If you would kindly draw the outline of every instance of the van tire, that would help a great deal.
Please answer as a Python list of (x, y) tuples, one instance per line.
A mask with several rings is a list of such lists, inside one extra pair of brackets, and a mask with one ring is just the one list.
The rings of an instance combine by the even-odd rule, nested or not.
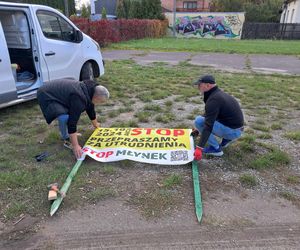
[(86, 62), (83, 66), (81, 70), (80, 77), (81, 82), (83, 80), (93, 80), (95, 79), (94, 74), (93, 66), (91, 62)]

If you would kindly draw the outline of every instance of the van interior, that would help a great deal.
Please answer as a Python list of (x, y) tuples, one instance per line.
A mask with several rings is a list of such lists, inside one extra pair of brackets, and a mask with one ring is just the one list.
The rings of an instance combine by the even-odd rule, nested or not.
[(12, 71), (16, 82), (16, 87), (18, 91), (26, 89), (33, 85), (37, 79), (37, 75), (34, 62), (32, 44), (28, 20), (26, 14), (22, 11), (4, 10), (0, 10), (0, 22), (1, 22), (9, 53), (12, 67)]

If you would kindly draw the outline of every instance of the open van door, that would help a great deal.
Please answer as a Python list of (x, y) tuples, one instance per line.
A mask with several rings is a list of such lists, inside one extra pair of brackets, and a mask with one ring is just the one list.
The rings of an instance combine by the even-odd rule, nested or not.
[(50, 80), (58, 79), (66, 77), (70, 77), (75, 76), (73, 72), (77, 72), (79, 77), (82, 64), (83, 64), (81, 60), (83, 57), (80, 43), (81, 41), (77, 39), (76, 34), (76, 29), (61, 16), (59, 14), (49, 11), (42, 10), (38, 9), (36, 13), (41, 30), (40, 39), (40, 45), (42, 53), (43, 58), (47, 65), (49, 77)]
[(0, 104), (9, 102), (17, 99), (17, 91), (15, 81), (13, 74), (12, 67), (6, 42), (4, 34), (1, 23), (0, 21), (0, 77)]

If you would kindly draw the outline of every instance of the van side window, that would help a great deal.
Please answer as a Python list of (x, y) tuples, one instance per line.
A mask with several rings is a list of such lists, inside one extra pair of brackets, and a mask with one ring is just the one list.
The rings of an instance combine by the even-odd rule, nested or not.
[(54, 13), (49, 12), (45, 11), (38, 11), (37, 14), (38, 19), (42, 30), (45, 37), (50, 39), (61, 40), (70, 42), (74, 42), (75, 40), (75, 29), (68, 22), (58, 15)]

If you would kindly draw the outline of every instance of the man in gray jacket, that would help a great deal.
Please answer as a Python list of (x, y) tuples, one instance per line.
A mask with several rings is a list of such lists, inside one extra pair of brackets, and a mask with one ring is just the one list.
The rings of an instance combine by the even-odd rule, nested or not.
[(94, 105), (106, 102), (109, 97), (109, 91), (104, 87), (99, 85), (95, 82), (91, 80), (86, 80), (82, 82), (69, 79), (60, 79), (48, 82), (40, 88), (37, 93), (37, 99), (43, 114), (48, 124), (50, 124), (53, 120), (57, 119), (58, 121), (61, 137), (64, 141), (64, 145), (72, 149), (77, 159), (81, 157), (82, 154), (81, 149), (82, 149), (78, 142), (77, 133), (77, 124), (82, 112), (86, 111), (95, 129), (100, 126), (97, 120)]

